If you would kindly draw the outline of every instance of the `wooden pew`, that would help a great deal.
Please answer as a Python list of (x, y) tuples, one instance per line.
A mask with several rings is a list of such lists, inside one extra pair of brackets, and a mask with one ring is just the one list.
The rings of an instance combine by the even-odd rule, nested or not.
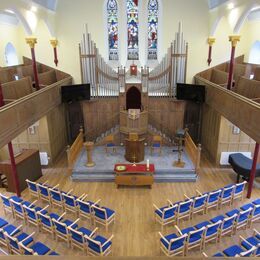
[(250, 99), (260, 98), (260, 81), (252, 80), (248, 79), (244, 77), (241, 77), (236, 85), (234, 89), (235, 92), (241, 95)]
[(41, 88), (47, 86), (52, 85), (52, 84), (57, 82), (57, 79), (55, 70), (51, 70), (43, 73), (39, 73), (38, 75), (39, 83)]

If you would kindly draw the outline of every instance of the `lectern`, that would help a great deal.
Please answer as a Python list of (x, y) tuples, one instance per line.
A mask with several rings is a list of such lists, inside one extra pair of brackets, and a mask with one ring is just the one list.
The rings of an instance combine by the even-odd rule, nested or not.
[(139, 139), (137, 134), (133, 133), (130, 133), (128, 138), (125, 139), (125, 148), (126, 146), (125, 154), (125, 159), (130, 162), (135, 163), (136, 163), (140, 162), (144, 160), (144, 138), (141, 138)]

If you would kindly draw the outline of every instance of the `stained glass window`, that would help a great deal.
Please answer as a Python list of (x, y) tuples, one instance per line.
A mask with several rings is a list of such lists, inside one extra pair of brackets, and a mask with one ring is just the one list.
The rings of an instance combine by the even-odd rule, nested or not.
[(138, 60), (139, 58), (139, 40), (138, 33), (139, 27), (138, 29), (139, 24), (138, 17), (138, 0), (127, 0), (127, 22), (128, 42), (128, 60)]
[(149, 0), (148, 5), (148, 60), (156, 60), (157, 58), (158, 37), (158, 1), (156, 0)]
[(118, 60), (118, 11), (117, 4), (116, 0), (108, 0), (107, 5), (107, 22), (108, 34), (109, 54), (109, 60)]

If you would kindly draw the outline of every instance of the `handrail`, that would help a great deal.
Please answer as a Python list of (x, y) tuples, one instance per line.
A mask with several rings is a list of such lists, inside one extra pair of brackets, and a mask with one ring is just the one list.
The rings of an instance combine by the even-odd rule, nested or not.
[(21, 98), (0, 108), (0, 120), (1, 124), (0, 133), (0, 147), (3, 147), (5, 145), (45, 115), (54, 108), (61, 104), (61, 100), (60, 89), (62, 85), (71, 84), (72, 77), (70, 76), (53, 84)]
[(196, 74), (195, 78), (196, 84), (201, 84), (206, 86), (206, 103), (211, 107), (222, 115), (239, 128), (258, 143), (260, 142), (260, 104), (247, 98), (232, 91), (226, 89), (203, 78), (197, 75)]

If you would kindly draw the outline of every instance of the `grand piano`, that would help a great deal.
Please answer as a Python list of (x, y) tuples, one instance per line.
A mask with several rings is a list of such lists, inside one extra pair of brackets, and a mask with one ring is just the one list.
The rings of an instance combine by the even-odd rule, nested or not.
[[(249, 181), (251, 169), (252, 169), (252, 165), (253, 161), (247, 157), (240, 153), (235, 153), (230, 155), (229, 154), (229, 158), (228, 162), (229, 162), (233, 169), (237, 174), (237, 183), (239, 183), (240, 177), (241, 176), (244, 180)], [(260, 177), (260, 164), (257, 164), (256, 168), (256, 172), (255, 177)]]

